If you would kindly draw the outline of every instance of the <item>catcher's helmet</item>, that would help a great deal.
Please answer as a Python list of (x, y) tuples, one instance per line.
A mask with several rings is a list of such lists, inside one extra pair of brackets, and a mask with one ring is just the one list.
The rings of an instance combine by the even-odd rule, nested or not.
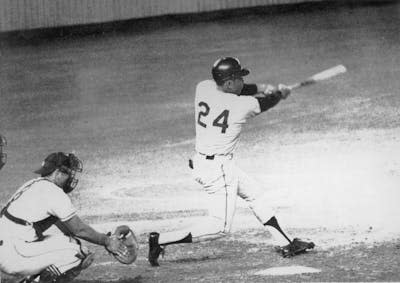
[(55, 152), (57, 153), (52, 153), (48, 156), (46, 158), (43, 162), (40, 168), (33, 172), (39, 174), (43, 177), (47, 176), (54, 172), (58, 168), (60, 171), (69, 175), (69, 177), (63, 187), (64, 192), (68, 193), (72, 191), (76, 186), (79, 181), (75, 178), (76, 172), (82, 172), (82, 163), (73, 153), (66, 154), (62, 152)]
[(0, 169), (5, 165), (7, 158), (7, 157), (6, 153), (3, 152), (3, 148), (7, 145), (7, 142), (4, 136), (0, 135)]
[(250, 73), (248, 69), (244, 68), (242, 68), (240, 62), (237, 58), (229, 57), (225, 57), (217, 60), (214, 64), (212, 68), (212, 74), (213, 78), (218, 85), (221, 85), (223, 82), (227, 80), (245, 76), (249, 74)]

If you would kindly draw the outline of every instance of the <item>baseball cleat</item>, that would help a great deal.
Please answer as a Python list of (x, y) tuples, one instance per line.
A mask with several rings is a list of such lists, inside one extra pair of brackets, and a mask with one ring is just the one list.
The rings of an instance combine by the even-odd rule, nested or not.
[(150, 262), (151, 266), (159, 266), (158, 259), (160, 255), (160, 254), (164, 255), (164, 248), (161, 247), (158, 241), (159, 237), (159, 233), (153, 232), (149, 234), (149, 248), (148, 261)]
[(39, 282), (39, 274), (35, 275), (33, 275), (25, 277), (25, 278), (18, 282), (21, 283), (26, 283)]
[(281, 247), (275, 247), (275, 251), (282, 254), (283, 257), (292, 257), (299, 254), (304, 253), (309, 249), (313, 249), (316, 245), (312, 242), (301, 241), (300, 239), (296, 238), (294, 238), (292, 242), (289, 244), (285, 246)]

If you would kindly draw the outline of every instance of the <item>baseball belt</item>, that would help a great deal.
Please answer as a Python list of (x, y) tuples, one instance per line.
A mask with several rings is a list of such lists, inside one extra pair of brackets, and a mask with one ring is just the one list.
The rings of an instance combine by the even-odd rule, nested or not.
[[(43, 230), (41, 227), (41, 221), (32, 223), (20, 218), (16, 217), (12, 215), (7, 211), (7, 207), (6, 207), (1, 211), (1, 215), (3, 216), (12, 222), (16, 224), (22, 225), (25, 226), (32, 226), (35, 231), (36, 235), (37, 236), (39, 240), (43, 239)], [(54, 216), (50, 216), (49, 218), (55, 218)]]
[[(199, 155), (204, 156), (205, 159), (208, 160), (213, 160), (220, 157), (225, 158), (233, 159), (233, 155), (232, 153), (225, 155), (220, 154), (208, 155), (198, 152)], [(194, 168), (193, 161), (192, 159), (189, 159), (189, 168), (193, 169)]]

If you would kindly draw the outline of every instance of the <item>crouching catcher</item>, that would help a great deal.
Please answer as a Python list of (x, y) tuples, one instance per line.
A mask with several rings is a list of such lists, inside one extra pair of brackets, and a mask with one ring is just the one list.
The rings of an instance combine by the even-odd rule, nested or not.
[[(70, 282), (92, 263), (95, 255), (82, 245), (81, 240), (102, 246), (120, 262), (128, 264), (133, 262), (137, 255), (137, 243), (132, 231), (126, 226), (119, 228), (111, 235), (98, 232), (80, 218), (68, 194), (73, 191), (78, 182), (76, 174), (82, 171), (82, 162), (72, 153), (55, 152), (49, 155), (44, 161), (39, 169), (34, 172), (41, 176), (29, 181), (21, 186), (9, 200), (1, 211), (0, 224), (0, 270), (11, 275), (25, 277), (21, 282)], [(54, 225), (64, 233), (51, 234), (45, 232)], [(134, 249), (126, 245), (124, 240), (127, 236), (136, 244)]]

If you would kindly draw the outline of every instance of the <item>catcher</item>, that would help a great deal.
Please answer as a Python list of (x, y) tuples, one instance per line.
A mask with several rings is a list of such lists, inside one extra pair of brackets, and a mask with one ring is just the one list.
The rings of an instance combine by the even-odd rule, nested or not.
[[(26, 277), (22, 282), (69, 282), (93, 262), (94, 254), (81, 244), (81, 239), (102, 246), (120, 262), (128, 264), (133, 262), (137, 255), (137, 242), (133, 233), (127, 226), (119, 226), (113, 234), (101, 234), (81, 220), (68, 195), (77, 185), (76, 173), (82, 171), (82, 162), (72, 153), (55, 152), (49, 155), (44, 161), (39, 169), (34, 172), (41, 176), (29, 181), (22, 185), (10, 199), (1, 211), (0, 226), (0, 270), (8, 274)], [(46, 230), (54, 225), (64, 233), (54, 234), (45, 234)]]

